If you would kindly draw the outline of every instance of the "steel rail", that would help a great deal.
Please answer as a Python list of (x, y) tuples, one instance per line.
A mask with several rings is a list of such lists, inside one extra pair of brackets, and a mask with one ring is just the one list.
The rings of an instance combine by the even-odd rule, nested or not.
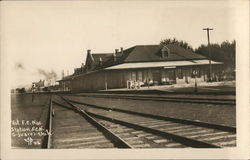
[(51, 147), (51, 143), (52, 127), (53, 112), (52, 114), (53, 110), (52, 103), (52, 97), (50, 96), (49, 108), (48, 113), (46, 125), (46, 129), (48, 129), (48, 134), (44, 137), (42, 145), (42, 148), (50, 149)]
[(142, 130), (165, 138), (175, 140), (173, 141), (178, 142), (187, 146), (193, 147), (196, 148), (222, 148), (219, 146), (215, 145), (200, 141), (189, 138), (188, 138), (174, 134), (167, 132), (158, 130), (140, 125), (131, 123), (129, 122), (124, 121), (109, 117), (97, 114), (89, 111), (85, 111), (90, 115), (91, 115), (100, 119), (106, 120), (111, 122), (116, 123), (139, 130)]
[(84, 105), (95, 108), (106, 110), (111, 110), (124, 113), (130, 114), (137, 115), (145, 117), (153, 118), (155, 119), (169, 121), (173, 122), (178, 123), (189, 125), (193, 125), (208, 128), (215, 129), (229, 132), (236, 133), (236, 128), (234, 127), (222, 125), (208, 123), (206, 122), (195, 121), (191, 120), (181, 119), (171, 117), (167, 117), (163, 116), (150, 114), (146, 113), (137, 112), (133, 111), (120, 109), (108, 107), (105, 107), (97, 105), (81, 102), (76, 101), (74, 100), (70, 100), (69, 98), (69, 101), (74, 103)]
[[(83, 115), (84, 119), (85, 118), (100, 131), (117, 147), (120, 148), (133, 148), (132, 146), (125, 141), (120, 137), (101, 124), (97, 121), (91, 116), (88, 113), (81, 109), (77, 107), (73, 104), (63, 97), (61, 97), (65, 102), (71, 106), (74, 110)], [(56, 103), (58, 105), (66, 107), (64, 108), (70, 108), (62, 104)]]
[(110, 98), (123, 99), (140, 100), (158, 101), (169, 102), (180, 102), (189, 103), (208, 104), (225, 105), (234, 105), (236, 104), (234, 100), (228, 100), (210, 99), (212, 98), (206, 99), (187, 98), (183, 98), (165, 97), (158, 97), (134, 96), (129, 96), (113, 95), (109, 96), (111, 95), (72, 95), (70, 96), (88, 97), (105, 98)]
[(149, 95), (151, 96), (140, 95), (134, 94), (133, 95), (129, 94), (106, 94), (100, 93), (98, 94), (74, 94), (74, 96), (108, 96), (125, 97), (132, 97), (149, 98), (160, 98), (177, 99), (194, 100), (207, 100), (224, 101), (231, 101), (235, 102), (235, 99), (230, 99), (216, 98), (212, 98), (206, 97), (208, 98), (202, 97), (198, 97), (200, 98), (194, 97), (182, 97), (164, 96), (160, 97), (154, 96)]
[(66, 109), (68, 109), (74, 111), (76, 110), (72, 108), (61, 104), (55, 101), (52, 101), (53, 104), (60, 106)]
[[(222, 148), (219, 146), (215, 145), (200, 141), (189, 138), (184, 137), (170, 133), (154, 129), (139, 125), (124, 121), (123, 121), (109, 117), (103, 116), (92, 112), (86, 111), (77, 107), (73, 104), (69, 102), (68, 104), (70, 105), (78, 111), (79, 111), (82, 113), (84, 113), (91, 117), (92, 116), (101, 119), (106, 120), (111, 122), (116, 123), (139, 130), (143, 130), (143, 131), (157, 135), (168, 139), (171, 139), (184, 145), (196, 148)], [(67, 99), (60, 97), (63, 99), (67, 102)], [(130, 146), (129, 144), (124, 141), (126, 144)], [(63, 105), (62, 103), (61, 105)], [(99, 123), (98, 121), (97, 123)], [(104, 128), (106, 128), (105, 126)], [(132, 149), (132, 146), (131, 147)]]

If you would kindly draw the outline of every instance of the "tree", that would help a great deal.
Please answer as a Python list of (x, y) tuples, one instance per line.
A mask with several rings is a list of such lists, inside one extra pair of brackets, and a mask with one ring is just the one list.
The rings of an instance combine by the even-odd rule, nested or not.
[[(231, 41), (233, 42), (225, 41), (220, 44), (212, 44), (210, 45), (211, 49), (211, 59), (217, 61), (223, 62), (224, 64), (224, 68), (225, 70), (229, 70), (234, 71), (235, 69), (235, 52), (236, 42), (235, 40)], [(207, 57), (209, 56), (208, 45), (203, 45), (202, 43), (202, 45), (198, 47), (195, 51), (195, 52), (205, 56)]]
[(166, 38), (168, 39), (161, 40), (160, 43), (161, 45), (174, 44), (178, 45), (186, 49), (192, 50), (193, 52), (193, 49), (191, 45), (190, 45), (186, 42), (182, 40), (178, 40), (175, 38), (170, 39), (172, 38)]
[(25, 88), (18, 88), (16, 89), (17, 93), (25, 93), (26, 92)]
[(236, 42), (234, 39), (231, 43), (227, 41), (226, 41), (221, 44), (221, 54), (223, 55), (224, 61), (227, 66), (235, 69), (235, 60), (236, 46)]

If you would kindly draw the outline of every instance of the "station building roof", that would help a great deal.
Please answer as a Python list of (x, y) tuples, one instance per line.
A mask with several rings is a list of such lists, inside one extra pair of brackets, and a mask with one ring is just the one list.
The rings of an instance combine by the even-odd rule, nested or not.
[[(207, 59), (207, 58), (199, 54), (195, 53), (188, 49), (186, 49), (177, 45), (173, 44), (170, 44), (166, 45), (137, 45), (130, 48), (124, 50), (124, 51), (116, 53), (116, 60), (114, 60), (114, 56), (113, 58), (114, 53), (100, 54), (92, 53), (91, 55), (93, 58), (93, 65), (96, 66), (92, 68), (95, 70), (96, 69), (104, 68), (119, 64), (130, 62), (158, 62), (188, 60), (194, 60)], [(168, 56), (163, 58), (162, 55), (162, 51), (163, 47), (167, 47), (169, 51), (169, 55)], [(97, 65), (99, 65), (99, 61), (100, 57), (102, 58), (103, 62), (101, 67)]]
[[(91, 68), (85, 72), (84, 72), (79, 75), (73, 75), (63, 79), (60, 81), (67, 81), (71, 79), (79, 76), (86, 75), (98, 72), (102, 70), (107, 70), (130, 69), (142, 68), (169, 67), (183, 66), (202, 65), (208, 65), (209, 63), (207, 57), (193, 52), (193, 51), (184, 48), (178, 45), (174, 44), (168, 44), (166, 45), (137, 45), (121, 51), (110, 53), (88, 53), (85, 64), (88, 65), (91, 61)], [(168, 50), (168, 56), (164, 57), (162, 55), (163, 48)], [(220, 62), (212, 61), (212, 64), (223, 64)], [(100, 66), (100, 58), (102, 62)]]
[[(184, 48), (177, 45), (171, 44), (167, 44), (169, 45), (138, 45), (132, 48), (134, 49), (126, 55), (124, 55), (124, 62), (138, 62), (165, 61), (182, 60), (205, 59), (207, 58), (199, 54), (195, 53), (190, 50)], [(163, 47), (167, 47), (168, 48), (170, 53), (169, 56), (163, 58), (161, 55), (161, 51)]]
[(95, 53), (97, 54), (92, 54), (93, 59), (94, 63), (94, 65), (98, 65), (99, 63), (100, 57), (104, 63), (105, 62), (111, 58), (112, 54), (113, 53)]
[[(156, 62), (146, 62), (130, 63), (126, 63), (120, 64), (113, 66), (105, 68), (105, 70), (111, 70), (126, 69), (130, 69), (147, 68), (163, 68), (161, 67), (170, 68), (174, 68), (180, 66), (186, 66), (203, 65), (208, 65), (209, 63), (210, 62), (206, 59), (202, 59), (204, 60), (200, 60), (184, 61), (174, 61)], [(222, 64), (224, 63), (220, 62), (211, 61), (211, 64)]]
[(62, 80), (58, 80), (55, 82), (60, 82), (67, 81), (71, 80), (73, 77), (73, 75), (68, 75), (70, 76), (66, 76), (61, 79)]

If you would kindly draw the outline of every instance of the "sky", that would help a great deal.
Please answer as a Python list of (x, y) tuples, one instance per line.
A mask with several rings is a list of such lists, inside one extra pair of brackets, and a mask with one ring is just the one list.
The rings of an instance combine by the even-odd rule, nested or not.
[(91, 53), (110, 53), (121, 47), (125, 49), (137, 45), (158, 44), (162, 39), (175, 37), (179, 40), (183, 40), (189, 43), (193, 48), (197, 48), (200, 44), (207, 44), (207, 35), (203, 28), (208, 27), (215, 29), (210, 32), (210, 39), (211, 43), (220, 43), (227, 40), (231, 41), (235, 39), (235, 21), (236, 17), (234, 5), (232, 1), (91, 1), (20, 1), (4, 1), (1, 6), (1, 18), (2, 52), (7, 57), (9, 65), (9, 70), (13, 78), (11, 78), (11, 87), (31, 86), (31, 83), (43, 79), (46, 73), (53, 71), (57, 74), (57, 79), (61, 78), (62, 69), (66, 75), (73, 73), (74, 68), (80, 67), (82, 62), (85, 62), (87, 49), (91, 49)]

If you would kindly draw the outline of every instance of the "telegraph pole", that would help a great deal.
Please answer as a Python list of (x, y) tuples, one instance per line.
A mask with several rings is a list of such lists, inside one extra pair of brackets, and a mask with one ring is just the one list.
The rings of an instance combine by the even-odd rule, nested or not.
[(211, 51), (210, 42), (209, 31), (214, 29), (212, 28), (204, 28), (202, 29), (207, 31), (208, 44), (209, 54), (209, 78), (208, 76), (209, 82), (211, 82), (212, 69), (211, 62)]

